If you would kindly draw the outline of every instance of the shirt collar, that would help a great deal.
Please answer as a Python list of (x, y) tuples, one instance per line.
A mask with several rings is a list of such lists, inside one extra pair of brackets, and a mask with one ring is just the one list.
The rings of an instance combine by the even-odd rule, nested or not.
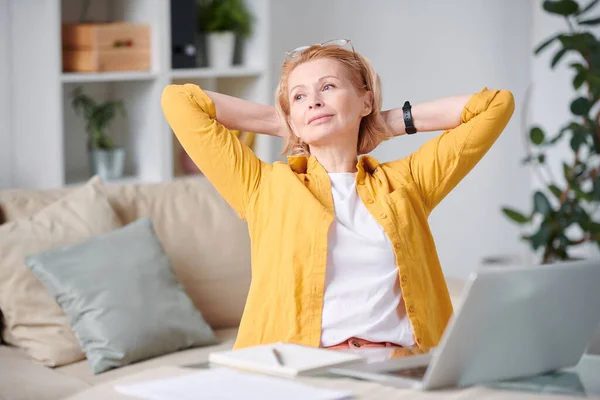
[[(308, 173), (315, 174), (326, 174), (326, 171), (314, 156), (296, 155), (298, 156), (287, 156), (288, 163), (293, 172), (300, 174), (304, 174)], [(367, 155), (359, 157), (357, 164), (357, 182), (364, 178), (365, 174), (372, 174), (380, 164), (377, 160)]]

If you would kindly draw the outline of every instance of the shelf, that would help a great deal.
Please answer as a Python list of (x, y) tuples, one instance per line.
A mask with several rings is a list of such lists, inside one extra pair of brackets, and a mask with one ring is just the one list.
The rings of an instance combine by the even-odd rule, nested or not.
[(171, 70), (171, 79), (208, 78), (217, 78), (240, 77), (252, 77), (259, 76), (263, 73), (263, 69), (259, 67), (238, 66), (235, 66), (224, 69), (206, 68), (176, 69)]
[[(137, 176), (128, 175), (118, 179), (110, 180), (103, 180), (105, 185), (118, 184), (136, 184), (151, 183), (154, 181), (143, 179)], [(82, 175), (78, 177), (72, 177), (66, 184), (66, 186), (79, 186), (83, 185), (91, 179), (91, 176)]]
[(63, 83), (82, 83), (105, 82), (128, 81), (135, 81), (152, 80), (157, 78), (157, 74), (155, 72), (147, 71), (126, 71), (122, 72), (89, 73), (62, 73), (61, 79)]

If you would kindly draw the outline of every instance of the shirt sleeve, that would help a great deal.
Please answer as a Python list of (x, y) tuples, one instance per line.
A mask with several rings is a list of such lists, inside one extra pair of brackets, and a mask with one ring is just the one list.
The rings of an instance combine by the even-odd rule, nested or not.
[(403, 160), (411, 175), (429, 211), (433, 210), (458, 184), (476, 165), (493, 145), (508, 123), (514, 111), (514, 99), (512, 93), (506, 90), (489, 90), (485, 88), (469, 99), (461, 114), (460, 125), (455, 128), (446, 131), (439, 136), (427, 142), (415, 152)]
[(210, 98), (199, 86), (191, 84), (183, 85), (168, 85), (163, 91), (161, 98), (161, 105), (166, 119), (182, 146), (196, 165), (217, 190), (233, 208), (241, 218), (245, 219), (248, 203), (259, 186), (263, 170), (267, 164), (263, 162), (229, 130), (217, 121), (215, 105)]

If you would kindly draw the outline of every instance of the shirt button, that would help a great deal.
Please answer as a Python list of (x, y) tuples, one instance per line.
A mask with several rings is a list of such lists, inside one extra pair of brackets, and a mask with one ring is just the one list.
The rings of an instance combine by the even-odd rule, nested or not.
[(405, 275), (403, 275), (401, 279), (403, 281), (401, 282), (406, 282), (408, 281), (408, 277)]
[(379, 216), (383, 219), (387, 218), (387, 214), (383, 213)]
[(401, 246), (399, 243), (397, 243), (393, 246), (398, 250), (400, 250)]
[(367, 202), (369, 204), (373, 204), (374, 202), (374, 200), (372, 199), (368, 199)]
[(415, 312), (415, 308), (412, 306), (410, 307), (409, 308), (409, 313), (413, 313)]

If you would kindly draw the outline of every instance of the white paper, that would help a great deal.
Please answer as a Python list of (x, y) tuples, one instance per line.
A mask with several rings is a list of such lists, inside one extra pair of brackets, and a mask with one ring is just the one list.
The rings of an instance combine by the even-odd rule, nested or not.
[(191, 373), (178, 377), (153, 380), (139, 383), (115, 386), (115, 390), (123, 394), (149, 400), (195, 400), (199, 399), (226, 400), (258, 399), (263, 400), (304, 400), (308, 399), (323, 400), (341, 400), (353, 398), (352, 393), (326, 389), (316, 388), (288, 379), (241, 372), (226, 368), (215, 368)]

